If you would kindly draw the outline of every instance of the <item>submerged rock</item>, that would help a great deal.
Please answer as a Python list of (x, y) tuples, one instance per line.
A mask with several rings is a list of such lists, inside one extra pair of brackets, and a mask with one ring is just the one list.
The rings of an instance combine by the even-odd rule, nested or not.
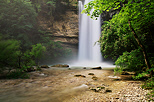
[(85, 77), (83, 78), (87, 77), (83, 75), (78, 74), (80, 75), (73, 75), (76, 77)]
[(97, 80), (99, 78), (95, 76), (92, 77), (93, 80)]
[(58, 64), (56, 65), (51, 66), (53, 67), (69, 67), (69, 65), (65, 64)]
[(112, 90), (108, 88), (107, 88), (104, 86), (96, 86), (94, 87), (89, 87), (89, 89), (95, 92), (104, 93), (108, 92), (112, 92)]
[(94, 75), (94, 73), (88, 73), (88, 75)]
[(109, 88), (107, 88), (106, 87), (105, 92), (111, 92), (113, 91)]

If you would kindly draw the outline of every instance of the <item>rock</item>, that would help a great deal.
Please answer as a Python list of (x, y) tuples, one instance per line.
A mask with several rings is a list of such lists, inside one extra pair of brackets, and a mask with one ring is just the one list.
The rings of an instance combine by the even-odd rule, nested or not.
[(31, 67), (24, 70), (27, 72), (30, 72), (35, 71), (34, 67)]
[(88, 73), (88, 75), (94, 75), (94, 73)]
[(49, 66), (47, 65), (42, 65), (41, 68), (49, 68)]
[(94, 68), (90, 68), (93, 69), (103, 69), (100, 67), (96, 67)]
[(84, 77), (85, 78), (87, 76), (81, 75), (73, 75), (76, 77)]
[(82, 69), (86, 69), (86, 67), (85, 67)]
[(137, 73), (133, 72), (126, 72), (130, 74), (128, 75), (135, 75)]
[(46, 77), (48, 75), (43, 74), (45, 73), (41, 73), (38, 75)]
[(121, 79), (114, 79), (114, 81), (119, 81)]
[(105, 92), (111, 92), (113, 91), (109, 88), (107, 88), (106, 87)]
[(100, 86), (98, 87), (89, 87), (89, 89), (93, 91), (102, 93), (103, 92), (104, 94), (105, 88), (106, 87)]
[(105, 88), (104, 86), (100, 86), (96, 88), (102, 89), (106, 89)]
[(99, 78), (95, 76), (92, 77), (93, 80), (97, 80)]
[(120, 79), (120, 77), (116, 76), (107, 76), (110, 78), (116, 79)]
[(135, 72), (133, 72), (123, 71), (121, 75), (135, 75)]
[(65, 64), (58, 64), (56, 65), (51, 66), (53, 67), (69, 67), (69, 65)]

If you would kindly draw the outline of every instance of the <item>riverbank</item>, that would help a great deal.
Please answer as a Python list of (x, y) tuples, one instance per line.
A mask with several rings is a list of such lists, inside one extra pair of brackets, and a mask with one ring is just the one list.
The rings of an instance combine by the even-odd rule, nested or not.
[(51, 67), (46, 69), (42, 69), (42, 71), (31, 72), (29, 73), (30, 77), (30, 79), (16, 79), (0, 80), (0, 101), (3, 102), (37, 102), (90, 102), (111, 102), (109, 101), (116, 102), (134, 102), (141, 101), (145, 102), (147, 99), (148, 101), (147, 96), (148, 90), (145, 90), (141, 88), (142, 81), (132, 81), (131, 79), (131, 75), (116, 76), (113, 76), (114, 74), (112, 69), (108, 70), (103, 69), (105, 70), (79, 69), (57, 68), (56, 68)]

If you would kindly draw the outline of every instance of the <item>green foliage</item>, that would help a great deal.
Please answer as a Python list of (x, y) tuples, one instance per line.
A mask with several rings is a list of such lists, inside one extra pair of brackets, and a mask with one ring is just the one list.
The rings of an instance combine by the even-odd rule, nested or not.
[(143, 71), (141, 69), (145, 66), (144, 61), (144, 57), (143, 59), (142, 52), (138, 49), (134, 50), (130, 51), (132, 52), (124, 52), (123, 55), (122, 55), (116, 60), (115, 64), (121, 68), (133, 71)]
[(1, 72), (7, 68), (10, 68), (8, 69), (18, 67), (18, 57), (20, 54), (20, 49), (19, 51), (20, 47), (20, 43), (16, 40), (1, 40), (0, 43), (0, 70)]
[[(121, 67), (118, 69), (120, 67), (117, 67), (116, 71), (120, 71), (126, 68), (130, 70), (130, 69), (136, 71), (142, 72), (143, 70), (142, 69), (145, 65), (143, 54), (141, 50), (140, 49), (139, 51), (140, 47), (136, 41), (136, 39), (134, 36), (134, 32), (133, 34), (131, 29), (130, 29), (128, 21), (131, 22), (131, 25), (134, 29), (137, 34), (138, 39), (142, 42), (140, 43), (145, 46), (146, 50), (146, 52), (149, 52), (151, 56), (147, 57), (152, 60), (153, 55), (154, 55), (151, 51), (154, 44), (152, 35), (154, 30), (150, 27), (152, 26), (153, 28), (154, 24), (154, 14), (154, 3), (150, 0), (139, 1), (137, 0), (128, 0), (130, 1), (124, 0), (94, 0), (85, 5), (85, 9), (81, 12), (83, 13), (87, 13), (87, 15), (91, 15), (91, 18), (96, 19), (101, 13), (106, 12), (112, 12), (117, 9), (118, 9), (118, 13), (113, 16), (112, 19), (105, 23), (102, 27), (102, 34), (99, 42), (101, 43), (101, 51), (105, 57), (111, 57), (116, 60), (117, 58), (116, 65)], [(94, 10), (92, 14), (90, 13), (93, 8)], [(151, 64), (153, 64), (152, 61)]]
[(116, 73), (122, 74), (123, 70), (123, 68), (121, 67), (117, 67), (115, 68), (114, 69), (114, 75), (118, 74)]
[(40, 58), (44, 55), (43, 54), (46, 50), (45, 46), (41, 46), (43, 45), (39, 43), (37, 44), (32, 46), (32, 49), (30, 53), (32, 55), (36, 58)]
[[(31, 35), (28, 34), (35, 31), (35, 29), (34, 29), (36, 22), (36, 17), (37, 15), (30, 1), (31, 0), (12, 0), (14, 1), (8, 0), (0, 0), (0, 8), (1, 6), (0, 13), (0, 32), (3, 34), (7, 34), (10, 36), (7, 38), (11, 38), (15, 39), (20, 40), (22, 45), (29, 44), (26, 42), (32, 42), (30, 41)], [(32, 45), (27, 45), (30, 46)]]
[(107, 20), (103, 26), (102, 25), (103, 32), (102, 30), (102, 34), (99, 41), (101, 45), (101, 51), (105, 58), (110, 57), (116, 60), (118, 56), (124, 54), (122, 53), (126, 51), (130, 51), (134, 49), (135, 49), (134, 40), (135, 39), (132, 39), (133, 36), (130, 31), (129, 28), (128, 24), (126, 25), (119, 24), (117, 20), (115, 20), (108, 22)]
[(29, 68), (30, 68), (35, 65), (36, 65), (35, 62), (35, 60), (31, 54), (31, 53), (28, 49), (27, 51), (23, 53), (21, 57), (21, 61), (20, 64), (21, 70), (25, 71)]
[(154, 101), (154, 99), (151, 98), (154, 97), (154, 77), (152, 77), (147, 80), (146, 81), (142, 86), (142, 88), (147, 89), (151, 89), (151, 91), (152, 92), (148, 93), (148, 98), (152, 101)]
[(64, 49), (62, 46), (60, 41), (54, 42), (56, 41), (52, 41), (49, 37), (43, 37), (43, 41), (45, 41), (43, 43), (45, 47), (46, 45), (46, 50), (47, 50), (45, 54), (46, 57), (47, 55), (46, 59), (48, 57), (50, 59), (54, 59), (58, 57), (69, 57), (67, 56), (71, 55), (72, 51), (69, 49)]
[(131, 76), (134, 78), (132, 79), (136, 79), (134, 80), (140, 79), (148, 75), (150, 73), (146, 72), (141, 72), (143, 73), (140, 73), (136, 76)]
[(24, 79), (28, 79), (29, 77), (29, 75), (21, 70), (15, 70), (17, 71), (13, 71), (8, 74), (7, 75), (5, 78), (12, 79), (18, 79), (19, 78)]
[[(10, 72), (11, 70), (15, 70), (15, 73), (14, 71), (10, 73), (8, 77), (10, 76), (14, 76), (14, 77), (20, 76), (21, 72), (23, 72), (35, 65), (36, 65), (36, 58), (38, 62), (38, 58), (39, 59), (43, 56), (43, 52), (47, 49), (41, 44), (39, 44), (33, 45), (31, 51), (29, 50), (27, 50), (23, 52), (19, 49), (21, 48), (20, 45), (19, 41), (15, 40), (4, 40), (2, 39), (4, 38), (0, 37), (1, 38), (0, 43), (0, 71), (2, 75), (3, 71), (7, 71)], [(16, 76), (15, 75), (16, 73)]]

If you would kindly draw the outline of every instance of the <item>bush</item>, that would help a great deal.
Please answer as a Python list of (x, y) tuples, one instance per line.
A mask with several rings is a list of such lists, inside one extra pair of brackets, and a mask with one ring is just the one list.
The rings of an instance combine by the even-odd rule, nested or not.
[[(0, 74), (1, 74), (5, 71), (7, 71), (9, 73), (8, 77), (13, 76), (13, 77), (22, 76), (19, 74), (21, 74), (28, 69), (35, 65), (36, 65), (36, 60), (38, 63), (38, 60), (42, 57), (44, 52), (46, 48), (40, 44), (33, 45), (31, 50), (27, 50), (23, 52), (19, 49), (21, 48), (20, 46), (20, 42), (16, 40), (3, 40), (1, 36), (0, 37)], [(13, 73), (12, 71), (10, 70), (13, 70)], [(11, 74), (10, 72), (11, 71)]]
[(117, 67), (118, 66), (122, 69), (126, 69), (132, 71), (136, 71), (141, 72), (142, 70), (141, 69), (145, 66), (146, 66), (144, 62), (144, 58), (141, 53), (143, 53), (139, 50), (141, 49), (135, 49), (137, 50), (133, 50), (130, 52), (124, 52), (123, 55), (120, 56), (116, 61), (115, 63)]
[(0, 71), (2, 72), (7, 69), (11, 70), (12, 69), (18, 67), (18, 57), (20, 54), (20, 49), (19, 51), (20, 47), (20, 42), (16, 40), (1, 40), (0, 43)]
[(29, 77), (29, 75), (27, 73), (20, 70), (16, 70), (16, 71), (11, 72), (8, 74), (7, 74), (6, 78), (11, 79), (18, 79), (19, 78), (24, 79), (28, 79)]

